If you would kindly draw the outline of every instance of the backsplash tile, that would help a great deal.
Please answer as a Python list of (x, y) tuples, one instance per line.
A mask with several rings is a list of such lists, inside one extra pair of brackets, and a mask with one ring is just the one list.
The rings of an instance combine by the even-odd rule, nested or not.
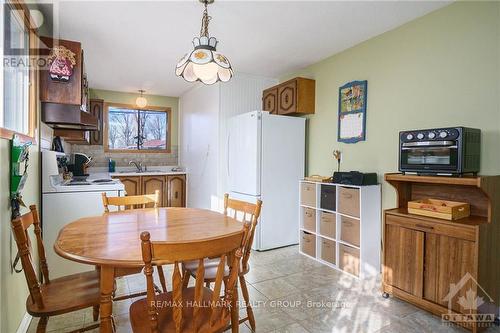
[(110, 158), (116, 161), (116, 166), (128, 166), (129, 161), (133, 160), (142, 162), (145, 166), (174, 166), (178, 165), (178, 146), (171, 146), (171, 153), (114, 153), (104, 152), (103, 146), (95, 145), (72, 145), (71, 150), (72, 153), (82, 153), (92, 157), (94, 162), (92, 166), (99, 167), (107, 167), (109, 159)]

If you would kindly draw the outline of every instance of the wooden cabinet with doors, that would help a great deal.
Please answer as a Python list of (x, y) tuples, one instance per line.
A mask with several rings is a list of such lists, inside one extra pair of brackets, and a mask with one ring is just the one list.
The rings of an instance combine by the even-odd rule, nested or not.
[(157, 174), (159, 175), (145, 176), (114, 176), (113, 178), (119, 179), (124, 185), (127, 196), (147, 194), (154, 194), (156, 190), (160, 190), (160, 206), (165, 207), (185, 207), (186, 203), (186, 174), (174, 175), (167, 175)]
[(48, 56), (50, 51), (54, 48), (58, 47), (62, 50), (64, 50), (73, 57), (74, 63), (72, 70), (72, 74), (67, 81), (52, 79), (47, 69), (42, 70), (40, 77), (40, 101), (43, 103), (51, 103), (76, 105), (85, 110), (84, 104), (85, 102), (85, 90), (83, 56), (82, 46), (80, 42), (49, 38), (51, 37), (40, 37), (42, 42), (48, 48), (42, 48), (40, 52), (44, 55)]
[[(468, 273), (473, 274), (475, 266), (475, 250), (476, 242), (470, 240), (457, 238), (452, 236), (445, 236), (427, 232), (425, 235), (425, 246), (424, 256), (425, 260), (424, 277), (425, 283), (423, 293), (424, 299), (440, 304), (443, 306), (448, 306), (446, 297), (450, 290), (450, 285), (458, 282)], [(467, 299), (466, 291), (471, 290), (477, 291), (476, 286), (470, 278), (463, 287), (458, 290), (456, 297), (464, 297)], [(465, 314), (467, 310), (459, 302), (452, 302), (451, 306), (453, 311)]]
[(127, 176), (125, 177), (115, 177), (113, 178), (118, 178), (124, 185), (126, 193), (127, 196), (142, 195), (141, 177), (137, 176)]
[(286, 115), (315, 114), (315, 81), (311, 79), (297, 77), (273, 87), (271, 87), (263, 91), (263, 109), (273, 114)]
[(186, 175), (173, 175), (171, 176), (167, 176), (167, 189), (168, 189), (166, 201), (166, 207), (185, 207), (186, 203)]
[[(398, 192), (398, 208), (385, 211), (383, 249), (384, 253), (383, 276), (383, 291), (414, 304), (437, 315), (446, 315), (458, 324), (477, 332), (483, 324), (471, 319), (471, 316), (488, 314), (492, 320), (497, 315), (500, 302), (500, 266), (497, 258), (500, 251), (500, 221), (498, 221), (500, 206), (500, 176), (466, 177), (461, 178), (416, 176), (396, 174), (386, 174), (385, 178)], [(409, 214), (407, 207), (408, 201), (430, 198), (468, 202), (471, 207), (471, 216), (459, 220), (451, 221), (417, 215)], [(479, 307), (471, 306), (465, 301), (469, 301), (471, 296), (480, 297), (485, 301)], [(455, 314), (467, 314), (469, 319), (461, 320), (466, 317)]]
[(97, 130), (90, 132), (90, 145), (103, 145), (103, 115), (104, 101), (101, 99), (90, 99), (90, 112), (93, 116), (97, 118)]
[(272, 87), (272, 88), (264, 90), (262, 99), (263, 103), (263, 109), (264, 111), (268, 111), (272, 114), (277, 114), (277, 102), (278, 88), (276, 87)]
[(392, 225), (386, 225), (385, 234), (385, 244), (387, 244), (385, 251), (385, 265), (388, 269), (384, 269), (384, 281), (414, 296), (422, 297), (423, 275), (422, 277), (423, 265), (424, 233), (419, 231)]
[[(143, 176), (141, 182), (142, 186), (142, 194), (154, 194), (156, 190), (160, 190), (160, 206), (166, 206), (166, 204), (164, 200), (165, 196), (164, 194), (166, 187), (165, 176)], [(151, 207), (154, 205), (152, 204), (147, 205)]]

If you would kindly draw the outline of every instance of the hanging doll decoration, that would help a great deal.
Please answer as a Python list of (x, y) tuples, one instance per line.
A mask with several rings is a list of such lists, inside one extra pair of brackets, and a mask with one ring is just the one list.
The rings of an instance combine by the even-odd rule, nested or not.
[(73, 69), (76, 64), (75, 53), (65, 47), (60, 45), (53, 48), (49, 56), (49, 64), (50, 62), (49, 72), (51, 79), (55, 81), (68, 82), (73, 74)]

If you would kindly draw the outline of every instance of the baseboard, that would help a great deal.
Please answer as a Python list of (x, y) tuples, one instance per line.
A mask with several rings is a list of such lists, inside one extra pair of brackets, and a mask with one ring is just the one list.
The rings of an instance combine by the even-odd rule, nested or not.
[(17, 333), (25, 333), (27, 332), (32, 319), (32, 316), (27, 313), (26, 312), (16, 332)]

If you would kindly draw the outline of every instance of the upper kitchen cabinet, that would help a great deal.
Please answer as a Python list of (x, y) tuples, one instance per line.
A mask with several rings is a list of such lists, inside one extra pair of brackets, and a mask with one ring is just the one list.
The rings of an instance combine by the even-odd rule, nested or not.
[(47, 57), (47, 67), (40, 72), (40, 100), (42, 103), (42, 121), (54, 128), (60, 128), (76, 130), (97, 130), (97, 118), (89, 112), (88, 82), (85, 72), (83, 51), (80, 42), (53, 39), (48, 37), (40, 37), (43, 44), (40, 52)]
[(278, 88), (276, 87), (272, 87), (272, 88), (264, 90), (262, 99), (263, 103), (263, 109), (264, 111), (268, 111), (272, 114), (277, 114), (277, 102)]
[(315, 114), (315, 80), (298, 77), (267, 89), (263, 91), (263, 109), (273, 114), (286, 115)]
[(93, 116), (97, 118), (97, 130), (90, 132), (90, 145), (103, 145), (103, 118), (104, 100), (100, 99), (90, 99), (90, 112)]
[(83, 97), (82, 98), (83, 82), (83, 53), (81, 43), (72, 41), (62, 40), (57, 40), (46, 37), (41, 37), (41, 41), (48, 47), (45, 51), (49, 57), (48, 69), (44, 70), (40, 78), (40, 101), (44, 102), (77, 105), (82, 105)]

